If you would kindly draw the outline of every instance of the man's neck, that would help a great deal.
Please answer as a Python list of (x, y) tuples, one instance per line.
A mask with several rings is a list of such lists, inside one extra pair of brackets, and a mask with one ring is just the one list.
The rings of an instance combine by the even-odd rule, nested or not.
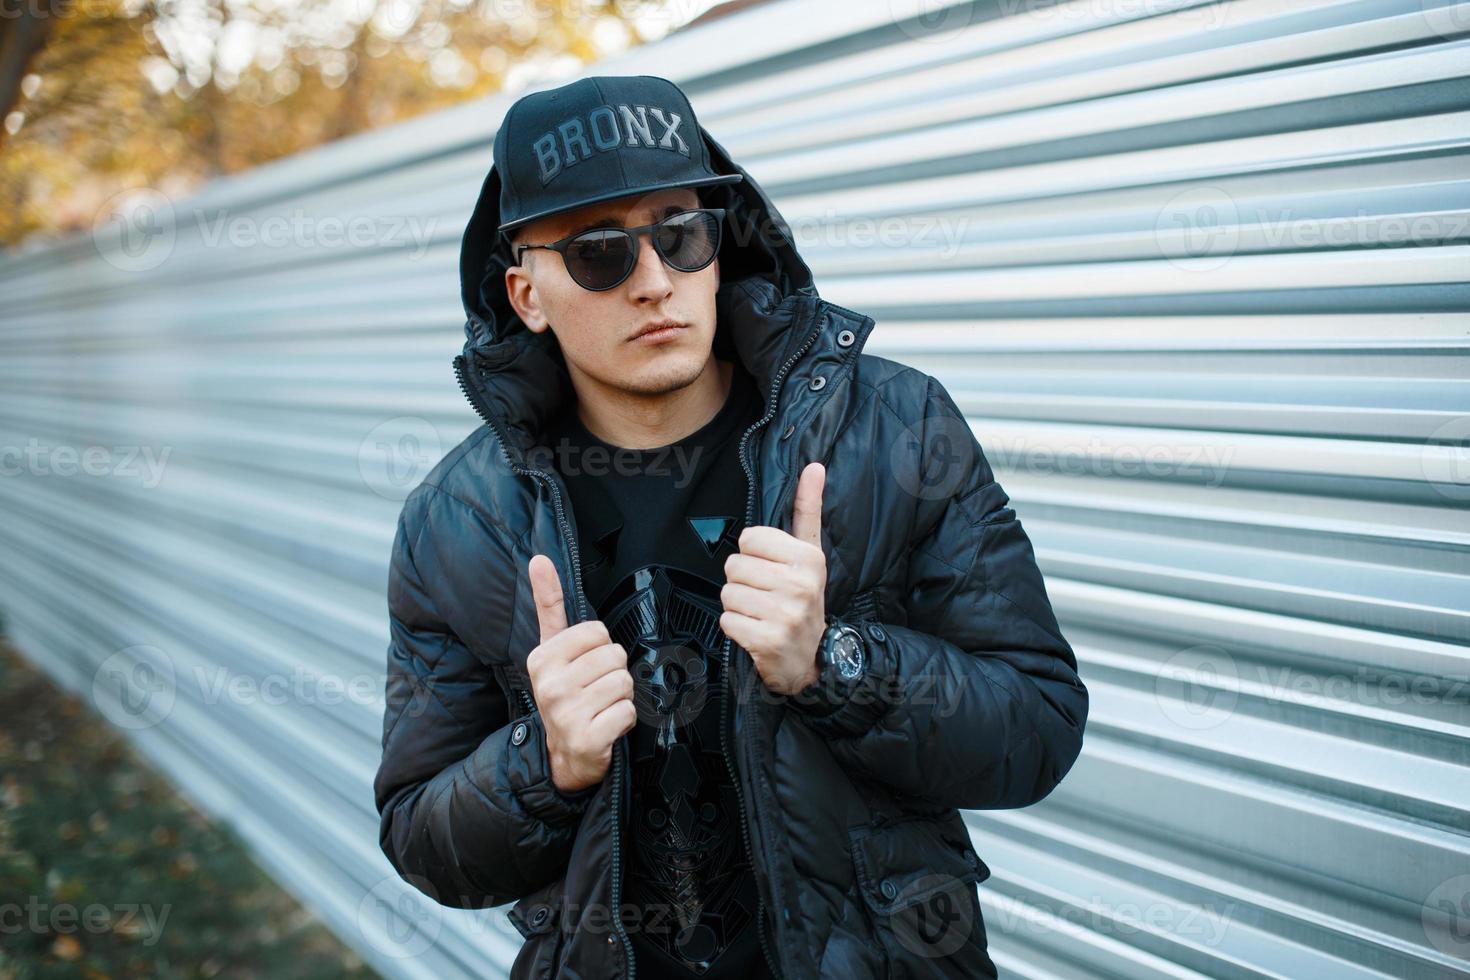
[(725, 404), (732, 386), (734, 363), (711, 356), (698, 378), (683, 388), (657, 396), (641, 396), (606, 388), (573, 375), (577, 399), (576, 411), (581, 422), (596, 437), (613, 446), (634, 449), (656, 448), (677, 442), (710, 422)]

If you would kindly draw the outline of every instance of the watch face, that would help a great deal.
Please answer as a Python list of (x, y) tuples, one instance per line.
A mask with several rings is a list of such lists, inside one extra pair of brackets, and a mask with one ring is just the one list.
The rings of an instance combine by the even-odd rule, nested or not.
[(834, 638), (832, 646), (832, 661), (839, 676), (848, 681), (854, 680), (862, 674), (865, 664), (865, 652), (862, 642), (855, 632), (849, 629), (844, 629)]

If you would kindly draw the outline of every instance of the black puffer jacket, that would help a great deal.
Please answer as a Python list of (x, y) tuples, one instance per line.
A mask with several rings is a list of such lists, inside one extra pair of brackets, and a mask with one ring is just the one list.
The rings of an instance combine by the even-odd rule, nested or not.
[[(721, 264), (716, 352), (742, 361), (767, 401), (765, 415), (745, 432), (740, 455), (748, 481), (748, 522), (790, 530), (797, 475), (810, 460), (826, 464), (822, 541), (828, 564), (826, 609), (859, 626), (869, 645), (870, 677), (836, 713), (820, 718), (764, 689), (745, 650), (726, 641), (732, 699), (726, 750), (741, 790), (743, 828), (760, 888), (762, 946), (784, 979), (993, 976), (975, 885), (990, 873), (973, 849), (958, 808), (1013, 808), (1037, 802), (1057, 785), (1079, 754), (1088, 701), (1071, 648), (1058, 629), (1029, 540), (956, 404), (928, 374), (861, 351), (874, 320), (821, 299), (784, 223), (761, 188), (703, 130), (716, 169), (746, 176), (705, 201), (731, 210)], [(460, 267), (468, 340), (454, 367), (469, 401), (487, 423), (445, 456), (404, 502), (391, 557), (387, 705), (375, 791), (383, 852), (406, 880), (444, 906), (476, 908), (516, 901), (509, 917), (526, 938), (512, 977), (620, 978), (633, 976), (632, 950), (620, 917), (623, 835), (629, 818), (626, 737), (615, 746), (612, 769), (595, 791), (568, 798), (554, 788), (524, 662), (540, 639), (526, 563), (538, 551), (552, 557), (564, 582), (570, 624), (595, 616), (581, 590), (578, 547), (565, 486), (535, 450), (547, 419), (574, 393), (552, 332), (528, 332), (508, 304), (495, 245), (500, 183), (492, 166), (464, 235)]]

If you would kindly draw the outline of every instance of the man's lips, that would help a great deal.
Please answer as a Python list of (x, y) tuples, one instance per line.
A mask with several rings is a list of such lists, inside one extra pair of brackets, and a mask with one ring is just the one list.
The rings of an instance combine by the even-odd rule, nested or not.
[(630, 339), (649, 343), (671, 338), (677, 336), (683, 329), (687, 328), (687, 324), (672, 320), (665, 320), (646, 325)]

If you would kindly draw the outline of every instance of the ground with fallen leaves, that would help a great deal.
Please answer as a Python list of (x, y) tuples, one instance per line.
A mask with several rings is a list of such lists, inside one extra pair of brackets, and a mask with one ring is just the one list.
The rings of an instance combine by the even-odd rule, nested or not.
[(0, 980), (102, 980), (108, 978), (271, 980), (371, 978), (377, 975), (253, 862), (236, 834), (199, 813), (134, 751), (123, 735), (87, 704), (60, 690), (0, 639)]

